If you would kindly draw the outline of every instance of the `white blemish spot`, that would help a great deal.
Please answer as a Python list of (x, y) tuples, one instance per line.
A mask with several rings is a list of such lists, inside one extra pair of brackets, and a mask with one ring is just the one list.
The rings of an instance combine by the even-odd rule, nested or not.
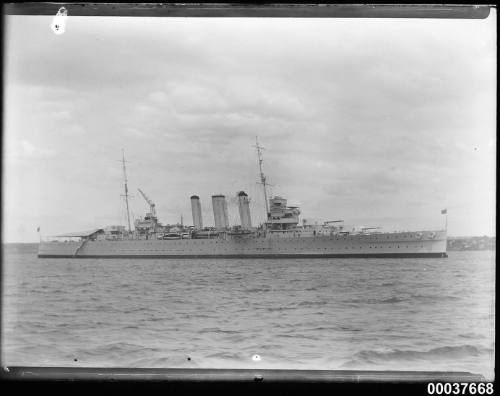
[(52, 22), (51, 27), (52, 31), (56, 34), (61, 34), (65, 32), (65, 29), (67, 17), (67, 10), (65, 7), (61, 7), (58, 11)]
[(256, 356), (255, 354), (252, 358), (253, 361), (260, 361), (261, 359), (261, 357), (260, 356), (256, 354)]

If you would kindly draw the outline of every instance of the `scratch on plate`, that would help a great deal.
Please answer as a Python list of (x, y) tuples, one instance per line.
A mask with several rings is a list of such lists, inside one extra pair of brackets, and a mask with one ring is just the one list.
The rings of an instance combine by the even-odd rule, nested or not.
[(53, 20), (51, 26), (51, 28), (54, 33), (59, 35), (64, 33), (65, 31), (67, 16), (67, 10), (65, 7), (61, 7), (58, 11)]

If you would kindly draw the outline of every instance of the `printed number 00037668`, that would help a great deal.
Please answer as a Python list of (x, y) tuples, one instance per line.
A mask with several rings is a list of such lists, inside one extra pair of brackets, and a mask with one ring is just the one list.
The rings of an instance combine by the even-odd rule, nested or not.
[(466, 394), (471, 395), (482, 395), (486, 394), (489, 395), (493, 394), (493, 383), (429, 383), (427, 386), (427, 391), (429, 395), (442, 395), (440, 394), (449, 395), (462, 395)]

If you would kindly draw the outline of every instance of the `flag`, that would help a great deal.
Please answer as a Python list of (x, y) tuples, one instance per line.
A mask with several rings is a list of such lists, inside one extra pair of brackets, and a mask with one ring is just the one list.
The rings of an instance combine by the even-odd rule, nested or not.
[(441, 214), (447, 214), (447, 209), (442, 209), (441, 212)]
[(40, 230), (40, 226), (37, 227), (37, 232), (41, 231)]

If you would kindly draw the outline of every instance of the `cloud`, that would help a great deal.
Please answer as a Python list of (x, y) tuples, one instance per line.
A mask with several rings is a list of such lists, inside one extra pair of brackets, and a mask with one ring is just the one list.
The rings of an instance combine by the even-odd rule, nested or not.
[[(69, 215), (76, 207), (82, 219), (100, 218), (121, 209), (121, 147), (126, 151), (130, 190), (140, 186), (156, 201), (159, 212), (170, 222), (190, 213), (188, 196), (199, 193), (210, 214), (210, 194), (220, 192), (230, 195), (239, 190), (248, 191), (256, 212), (263, 208), (255, 149), (256, 134), (264, 148), (264, 170), (276, 193), (301, 202), (304, 217), (331, 217), (397, 219), (414, 207), (422, 220), (430, 218), (424, 213), (442, 205), (457, 205), (468, 210), (477, 206), (490, 207), (494, 199), (495, 154), (496, 54), (495, 20), (400, 20), (220, 18), (69, 18), (66, 34), (55, 36), (49, 28), (51, 17), (7, 17), (5, 129), (7, 157), (14, 158), (6, 175), (19, 181), (19, 205), (8, 207), (29, 219), (28, 209), (49, 219), (65, 207)], [(453, 224), (458, 235), (490, 228), (492, 220), (473, 220), (466, 216)], [(69, 220), (63, 231), (88, 228)], [(38, 195), (46, 197), (35, 207), (24, 201)], [(132, 206), (141, 214), (145, 204), (136, 198)], [(69, 196), (67, 203), (54, 196)], [(463, 192), (474, 190), (474, 198)]]
[(24, 139), (19, 141), (7, 142), (6, 147), (7, 145), (6, 156), (8, 161), (38, 160), (47, 159), (51, 157), (55, 154), (55, 150), (47, 148), (38, 147), (29, 141)]

